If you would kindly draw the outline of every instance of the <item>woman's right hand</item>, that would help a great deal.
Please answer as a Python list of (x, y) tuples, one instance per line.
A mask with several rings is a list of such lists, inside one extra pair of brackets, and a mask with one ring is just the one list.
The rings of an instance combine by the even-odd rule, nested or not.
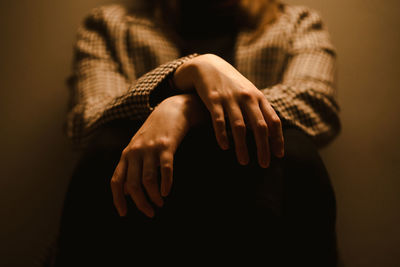
[[(113, 196), (114, 204), (120, 216), (125, 216), (127, 212), (127, 206), (125, 195), (129, 195), (136, 205), (139, 210), (149, 217), (154, 217), (154, 210), (148, 199), (153, 203), (159, 207), (163, 206), (163, 198), (169, 194), (172, 185), (173, 163), (174, 153), (189, 129), (191, 127), (202, 122), (205, 117), (205, 110), (197, 96), (193, 94), (184, 94), (167, 98), (157, 106), (131, 140), (127, 147), (123, 151), (120, 160), (114, 172), (111, 182), (111, 187)], [(158, 167), (160, 168), (161, 176), (161, 187), (158, 183)]]

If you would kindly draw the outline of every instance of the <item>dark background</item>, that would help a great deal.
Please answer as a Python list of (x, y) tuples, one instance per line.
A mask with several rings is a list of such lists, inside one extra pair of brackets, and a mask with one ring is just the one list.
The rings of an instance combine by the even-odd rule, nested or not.
[[(72, 46), (78, 24), (91, 8), (111, 1), (99, 0), (69, 1), (39, 0), (0, 1), (0, 102), (0, 266), (33, 266), (45, 253), (44, 249), (52, 239), (57, 229), (64, 195), (76, 156), (62, 133), (62, 126), (66, 110), (67, 90), (64, 82), (71, 69)], [(338, 225), (340, 249), (345, 265), (350, 267), (363, 266), (400, 266), (400, 167), (399, 142), (400, 86), (400, 39), (399, 22), (400, 0), (288, 0), (289, 3), (302, 4), (318, 9), (323, 15), (339, 54), (339, 97), (342, 109), (343, 130), (339, 138), (321, 152), (330, 172), (337, 196), (338, 206)]]

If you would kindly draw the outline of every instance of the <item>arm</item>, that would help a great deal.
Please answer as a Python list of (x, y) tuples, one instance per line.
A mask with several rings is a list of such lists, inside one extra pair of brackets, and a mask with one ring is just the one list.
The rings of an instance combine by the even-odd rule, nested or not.
[(125, 14), (119, 9), (114, 7), (110, 9), (100, 8), (94, 10), (86, 19), (78, 32), (78, 38), (75, 49), (74, 71), (69, 83), (71, 90), (70, 110), (68, 114), (66, 126), (67, 135), (77, 144), (82, 144), (91, 136), (96, 129), (110, 121), (125, 118), (133, 120), (145, 120), (154, 108), (150, 103), (150, 96), (162, 87), (168, 87), (166, 81), (170, 74), (180, 65), (193, 56), (181, 58), (167, 63), (156, 68), (140, 77), (136, 76), (134, 66), (129, 57), (126, 41), (128, 25), (123, 18)]
[(335, 50), (330, 41), (329, 35), (327, 31), (324, 27), (320, 17), (315, 11), (309, 10), (305, 10), (300, 16), (302, 20), (298, 20), (298, 25), (293, 35), (289, 61), (283, 75), (282, 82), (271, 87), (261, 90), (274, 108), (278, 112), (283, 124), (297, 127), (313, 138), (317, 145), (323, 145), (329, 142), (340, 131), (340, 123), (338, 115), (339, 109), (336, 98), (335, 77), (335, 67), (336, 55)]
[[(154, 209), (145, 196), (144, 189), (152, 202), (161, 208), (164, 204), (162, 197), (166, 197), (169, 193), (172, 185), (173, 175), (173, 162), (175, 151), (190, 128), (199, 124), (206, 120), (206, 114), (203, 105), (196, 95), (192, 94), (184, 94), (170, 97), (164, 100), (157, 106), (131, 140), (127, 146), (123, 151), (119, 162), (114, 172), (111, 182), (111, 187), (115, 206), (120, 216), (126, 216), (127, 208), (125, 194), (130, 196), (139, 210), (149, 217), (154, 217)], [(158, 175), (157, 171), (159, 165), (161, 176), (161, 185), (159, 185), (157, 179)]]
[[(327, 32), (323, 27), (320, 17), (315, 11), (307, 10), (294, 19), (296, 26), (290, 36), (290, 42), (289, 61), (284, 70), (283, 78), (280, 83), (268, 88), (258, 89), (248, 80), (229, 64), (222, 59), (214, 55), (202, 55), (181, 65), (174, 74), (174, 79), (178, 88), (183, 91), (195, 89), (207, 107), (211, 114), (217, 139), (222, 149), (227, 147), (225, 118), (229, 119), (233, 132), (235, 145), (239, 161), (245, 164), (247, 160), (247, 149), (243, 139), (246, 128), (252, 129), (256, 140), (260, 165), (268, 167), (269, 155), (263, 154), (265, 150), (269, 154), (269, 148), (278, 157), (283, 156), (283, 138), (281, 128), (281, 124), (298, 127), (313, 138), (318, 146), (327, 143), (338, 133), (340, 126), (334, 83), (335, 75), (335, 52)], [(269, 139), (269, 143), (262, 143), (266, 134)], [(264, 94), (264, 100), (260, 99), (259, 90)], [(264, 117), (264, 123), (260, 115), (259, 108)]]
[(228, 138), (227, 129), (228, 123), (232, 130), (233, 140), (237, 157), (240, 164), (245, 165), (249, 162), (249, 158), (246, 137), (246, 133), (249, 128), (252, 131), (257, 148), (257, 154), (259, 165), (267, 169), (270, 163), (270, 151), (277, 157), (284, 157), (284, 143), (281, 122), (275, 111), (259, 89), (227, 62), (218, 56), (211, 54), (205, 54), (197, 57), (185, 63), (178, 68), (174, 74), (174, 81), (177, 87), (183, 91), (188, 91), (195, 90), (209, 111), (213, 125), (217, 141), (222, 149), (228, 149), (230, 145)]

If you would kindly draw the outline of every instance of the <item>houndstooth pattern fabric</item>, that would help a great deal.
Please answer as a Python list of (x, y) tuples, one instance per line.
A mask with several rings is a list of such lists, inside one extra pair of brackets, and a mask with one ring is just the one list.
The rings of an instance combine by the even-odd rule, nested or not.
[[(67, 135), (77, 144), (82, 143), (100, 127), (108, 122), (120, 119), (127, 119), (144, 121), (153, 109), (149, 101), (151, 93), (159, 86), (165, 86), (167, 80), (180, 65), (196, 55), (181, 55), (177, 46), (152, 20), (130, 14), (121, 5), (112, 5), (94, 9), (79, 28), (75, 51), (74, 70), (70, 81), (71, 97), (70, 110), (67, 117), (66, 128)], [(278, 113), (284, 124), (299, 128), (312, 137), (318, 145), (326, 144), (338, 133), (340, 126), (338, 115), (339, 108), (336, 101), (335, 76), (335, 50), (318, 13), (311, 9), (299, 6), (284, 5), (281, 16), (273, 23), (255, 40), (249, 41), (252, 35), (250, 31), (242, 31), (237, 35), (234, 51), (233, 65), (262, 91)]]

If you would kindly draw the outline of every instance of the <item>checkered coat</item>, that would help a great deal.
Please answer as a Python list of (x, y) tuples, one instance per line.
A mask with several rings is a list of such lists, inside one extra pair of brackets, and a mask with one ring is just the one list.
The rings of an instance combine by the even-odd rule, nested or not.
[[(125, 119), (144, 121), (153, 109), (149, 101), (151, 93), (159, 86), (164, 86), (177, 67), (194, 55), (181, 55), (176, 45), (154, 21), (128, 13), (127, 9), (120, 5), (112, 5), (94, 9), (79, 28), (75, 51), (75, 57), (73, 74), (70, 80), (71, 102), (66, 124), (67, 135), (76, 143), (82, 143), (102, 126), (114, 120)], [(313, 138), (318, 145), (326, 144), (338, 133), (340, 126), (335, 85), (335, 50), (318, 13), (306, 7), (285, 5), (281, 15), (271, 26), (254, 40), (249, 42), (252, 32), (242, 31), (238, 34), (234, 48), (234, 67), (259, 88), (277, 112), (284, 124), (299, 128)]]

